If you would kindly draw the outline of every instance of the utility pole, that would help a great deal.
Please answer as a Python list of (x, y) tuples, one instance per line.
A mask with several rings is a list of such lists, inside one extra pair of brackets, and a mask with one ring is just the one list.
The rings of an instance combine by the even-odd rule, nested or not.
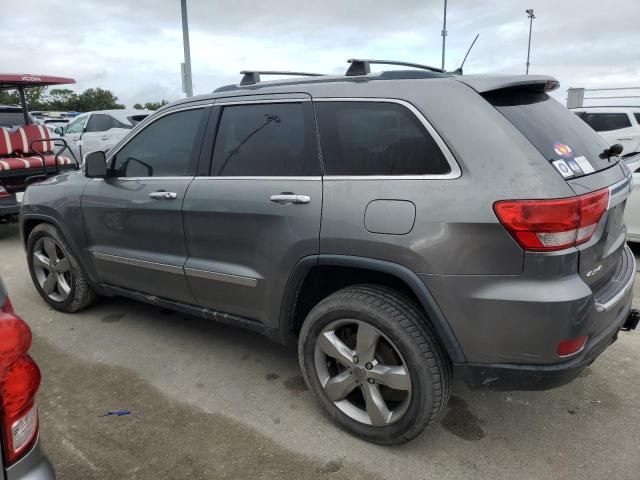
[(182, 77), (183, 90), (187, 97), (192, 97), (193, 93), (191, 67), (190, 48), (186, 0), (181, 0), (182, 23), (183, 35), (184, 58), (184, 62), (181, 69)]
[(441, 67), (444, 71), (445, 65), (445, 54), (446, 40), (447, 32), (446, 28), (447, 8), (447, 0), (444, 0), (444, 9), (443, 28), (441, 33), (442, 37), (442, 65)]
[(526, 72), (527, 76), (529, 74), (530, 58), (531, 45), (532, 33), (532, 23), (534, 18), (535, 20), (534, 10), (532, 9), (527, 9), (526, 12), (527, 15), (530, 20), (529, 36), (528, 45), (527, 59), (526, 64)]

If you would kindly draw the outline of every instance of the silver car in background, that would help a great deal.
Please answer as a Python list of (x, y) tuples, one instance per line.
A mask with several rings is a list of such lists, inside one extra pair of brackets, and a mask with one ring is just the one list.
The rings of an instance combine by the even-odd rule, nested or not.
[(80, 164), (85, 154), (95, 150), (108, 151), (114, 146), (138, 123), (153, 112), (145, 110), (103, 110), (84, 113), (78, 116), (62, 129), (57, 131), (67, 143), (71, 154)]

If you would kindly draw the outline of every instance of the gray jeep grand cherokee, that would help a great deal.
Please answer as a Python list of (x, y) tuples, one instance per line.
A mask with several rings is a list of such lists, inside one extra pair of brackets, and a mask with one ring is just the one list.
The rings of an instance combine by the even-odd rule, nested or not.
[(358, 436), (377, 443), (392, 444), (412, 440), (445, 409), (455, 373), (475, 387), (502, 389), (546, 389), (571, 381), (615, 340), (620, 329), (632, 329), (637, 321), (631, 306), (636, 261), (626, 245), (622, 215), (630, 188), (630, 173), (598, 135), (546, 93), (559, 83), (547, 76), (456, 76), (428, 67), (371, 73), (369, 60), (353, 60), (345, 76), (314, 76), (261, 83), (260, 72), (244, 72), (242, 83), (167, 105), (138, 125), (107, 157), (101, 151), (86, 155), (84, 172), (66, 173), (28, 188), (22, 209), (21, 226), (33, 282), (44, 300), (55, 309), (71, 313), (89, 306), (100, 295), (121, 295), (257, 331), (283, 344), (297, 338), (300, 363), (307, 385), (335, 423)]

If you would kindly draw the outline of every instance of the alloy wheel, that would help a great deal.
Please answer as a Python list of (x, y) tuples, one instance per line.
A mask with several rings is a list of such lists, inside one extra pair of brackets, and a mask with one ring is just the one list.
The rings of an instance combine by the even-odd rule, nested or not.
[(41, 289), (49, 298), (57, 302), (64, 302), (69, 296), (71, 291), (72, 279), (71, 266), (70, 261), (58, 243), (52, 237), (43, 237), (38, 239), (34, 247), (32, 255), (33, 269)]
[(330, 401), (347, 416), (359, 422), (378, 427), (389, 425), (399, 420), (405, 414), (411, 399), (411, 377), (405, 362), (395, 345), (377, 328), (367, 323), (352, 319), (343, 319), (331, 323), (322, 330), (316, 342), (314, 357), (316, 371), (321, 385)]

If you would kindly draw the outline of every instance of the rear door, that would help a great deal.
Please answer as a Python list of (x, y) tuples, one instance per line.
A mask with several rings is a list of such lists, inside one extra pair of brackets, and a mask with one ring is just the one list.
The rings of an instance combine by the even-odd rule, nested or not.
[(102, 282), (120, 287), (185, 303), (195, 304), (182, 268), (188, 257), (181, 210), (186, 191), (194, 176), (199, 155), (202, 136), (209, 109), (201, 105), (169, 111), (159, 115), (120, 147), (110, 158), (109, 176), (105, 179), (95, 179), (87, 184), (82, 198), (82, 212), (88, 248)]
[(311, 102), (309, 95), (261, 96), (259, 101), (252, 97), (217, 100), (212, 115), (217, 121), (211, 136), (215, 138), (210, 176), (197, 176), (189, 187), (183, 209), (185, 229), (189, 258), (185, 266), (185, 271), (195, 297), (203, 307), (248, 318), (276, 328), (283, 291), (293, 267), (303, 257), (318, 253), (322, 198), (321, 171)]
[(591, 239), (587, 243), (577, 246), (580, 251), (579, 270), (584, 280), (595, 291), (601, 288), (612, 277), (623, 258), (623, 250), (626, 239), (626, 230), (623, 220), (625, 203), (630, 191), (630, 175), (627, 169), (620, 164), (618, 157), (607, 157), (603, 152), (610, 146), (579, 118), (545, 93), (524, 90), (516, 91), (496, 91), (484, 95), (545, 157), (557, 174), (562, 176), (578, 195), (605, 189), (610, 189), (609, 209), (601, 219)]

